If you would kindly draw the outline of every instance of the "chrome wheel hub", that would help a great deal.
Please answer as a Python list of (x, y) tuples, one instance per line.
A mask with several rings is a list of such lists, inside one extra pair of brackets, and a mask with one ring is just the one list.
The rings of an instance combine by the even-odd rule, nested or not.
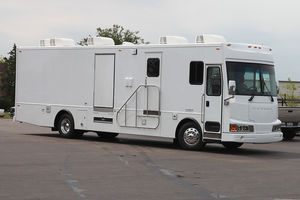
[(66, 119), (66, 118), (62, 120), (61, 125), (61, 130), (63, 134), (68, 134), (70, 131), (70, 124), (71, 124), (69, 119)]
[(184, 133), (184, 139), (185, 143), (189, 144), (190, 145), (194, 145), (198, 143), (200, 139), (200, 135), (198, 130), (195, 128), (188, 128)]

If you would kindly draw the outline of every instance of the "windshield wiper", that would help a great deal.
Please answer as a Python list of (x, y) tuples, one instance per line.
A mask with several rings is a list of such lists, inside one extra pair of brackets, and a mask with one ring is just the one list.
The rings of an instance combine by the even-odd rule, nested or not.
[(271, 98), (271, 102), (274, 102), (274, 99), (272, 95), (265, 82), (263, 78), (262, 77), (263, 89), (265, 85), (265, 87), (267, 90), (267, 92), (271, 95), (269, 95)]
[(274, 99), (272, 95), (270, 95), (271, 99), (271, 102), (274, 102)]
[(248, 101), (252, 101), (255, 96), (253, 93), (252, 95), (248, 100)]

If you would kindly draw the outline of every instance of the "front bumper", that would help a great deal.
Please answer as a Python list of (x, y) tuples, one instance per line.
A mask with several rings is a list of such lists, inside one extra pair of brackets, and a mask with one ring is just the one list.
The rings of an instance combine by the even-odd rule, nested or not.
[(282, 140), (282, 133), (280, 132), (271, 132), (269, 133), (227, 133), (222, 133), (222, 137), (221, 141), (224, 142), (230, 142), (249, 143), (267, 143), (278, 142)]

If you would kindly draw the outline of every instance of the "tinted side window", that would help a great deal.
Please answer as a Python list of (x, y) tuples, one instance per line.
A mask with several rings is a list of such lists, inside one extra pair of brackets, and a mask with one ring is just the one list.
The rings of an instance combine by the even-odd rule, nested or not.
[(193, 85), (202, 85), (203, 83), (203, 77), (204, 63), (201, 61), (192, 61), (190, 64), (190, 70), (189, 79), (189, 83)]
[(207, 85), (206, 92), (208, 96), (220, 96), (221, 94), (221, 77), (220, 68), (218, 67), (208, 67), (207, 70)]
[(147, 76), (150, 77), (158, 77), (159, 75), (160, 62), (159, 58), (148, 58), (147, 63)]

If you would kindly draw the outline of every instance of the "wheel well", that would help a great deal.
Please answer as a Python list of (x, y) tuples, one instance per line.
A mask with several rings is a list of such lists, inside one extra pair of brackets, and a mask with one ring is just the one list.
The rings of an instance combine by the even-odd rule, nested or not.
[(73, 117), (70, 111), (64, 110), (62, 110), (58, 112), (55, 118), (54, 122), (54, 126), (53, 130), (58, 130), (58, 127), (57, 126), (60, 118), (63, 114), (67, 114), (71, 116), (73, 119)]
[(176, 129), (175, 138), (177, 138), (179, 133), (179, 131), (182, 125), (183, 125), (188, 122), (192, 122), (196, 124), (199, 128), (202, 133), (201, 125), (200, 127), (199, 123), (194, 119), (188, 118), (184, 118), (186, 119), (181, 120), (179, 124), (178, 124)]

